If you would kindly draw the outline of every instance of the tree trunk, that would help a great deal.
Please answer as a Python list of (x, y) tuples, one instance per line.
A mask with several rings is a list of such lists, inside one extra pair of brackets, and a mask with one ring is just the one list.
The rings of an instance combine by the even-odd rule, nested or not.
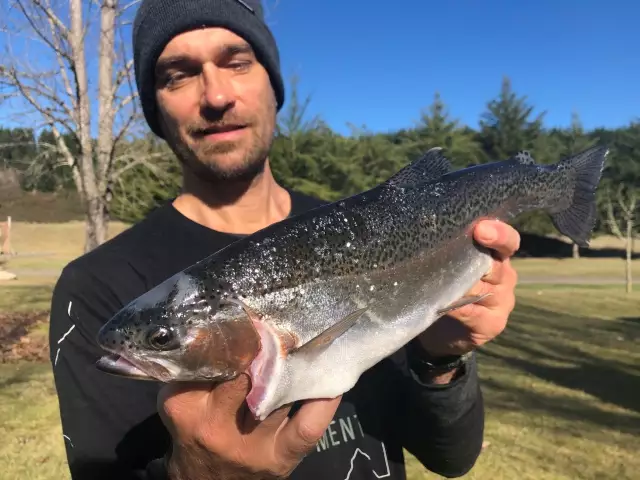
[[(26, 28), (31, 30), (34, 38), (46, 47), (42, 52), (52, 54), (54, 62), (43, 60), (43, 64), (51, 64), (53, 71), (32, 72), (29, 68), (21, 69), (12, 64), (0, 66), (0, 80), (8, 85), (42, 116), (46, 125), (52, 130), (58, 150), (71, 170), (76, 188), (85, 210), (85, 252), (95, 248), (106, 240), (109, 217), (110, 190), (116, 178), (114, 171), (117, 164), (120, 172), (126, 170), (128, 164), (144, 164), (144, 160), (117, 153), (116, 146), (139, 116), (133, 103), (137, 97), (133, 82), (133, 63), (123, 47), (120, 55), (117, 43), (123, 41), (116, 31), (124, 20), (121, 13), (140, 2), (134, 0), (121, 7), (118, 0), (100, 0), (96, 2), (86, 2), (82, 0), (15, 0), (16, 9), (24, 16)], [(89, 55), (92, 64), (97, 63), (97, 78), (90, 82), (90, 67), (87, 63), (87, 38), (95, 38), (89, 41), (92, 49), (97, 46), (97, 57)], [(99, 6), (99, 36), (89, 32), (90, 25), (94, 25), (98, 12), (94, 6)], [(97, 104), (97, 119), (93, 121), (92, 106)], [(76, 144), (72, 147), (64, 133), (70, 134)], [(93, 123), (97, 123), (95, 139), (91, 136)], [(15, 30), (22, 37), (21, 27), (16, 24)], [(96, 85), (98, 98), (91, 99)], [(9, 33), (0, 28), (0, 34)], [(121, 54), (121, 69), (118, 58)]]
[(575, 243), (573, 243), (572, 254), (573, 258), (576, 259), (580, 258), (579, 250), (579, 246)]
[(99, 132), (97, 140), (97, 182), (99, 192), (105, 192), (109, 181), (110, 169), (114, 146), (114, 140), (113, 125), (114, 121), (113, 88), (113, 65), (115, 61), (115, 47), (114, 40), (115, 36), (116, 0), (104, 0), (101, 5), (101, 33), (99, 49), (99, 70), (98, 85), (99, 89), (98, 102), (98, 120)]
[(633, 229), (634, 223), (632, 218), (627, 218), (627, 226), (626, 257), (626, 292), (631, 294), (632, 290), (632, 247)]
[(94, 197), (95, 198), (87, 199), (86, 214), (85, 244), (84, 249), (85, 253), (90, 251), (97, 247), (105, 241), (106, 241), (108, 232), (108, 217), (106, 208), (102, 199)]

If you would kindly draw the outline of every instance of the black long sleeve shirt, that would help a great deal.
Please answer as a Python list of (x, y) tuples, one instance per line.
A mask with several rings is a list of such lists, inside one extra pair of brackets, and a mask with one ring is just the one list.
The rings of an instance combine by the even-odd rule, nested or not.
[[(94, 364), (103, 353), (94, 341), (99, 328), (124, 305), (170, 276), (239, 238), (209, 229), (185, 218), (169, 202), (117, 237), (67, 265), (56, 284), (52, 300), (50, 335), (51, 359), (58, 396), (66, 452), (73, 480), (119, 479), (155, 480), (150, 467), (156, 459), (162, 458), (170, 447), (171, 440), (158, 415), (156, 402), (160, 384), (114, 377), (98, 371)], [(484, 411), (474, 356), (460, 377), (446, 386), (422, 385), (411, 372), (403, 348), (363, 374), (354, 388), (345, 394), (333, 420), (316, 447), (295, 470), (290, 479), (356, 480), (376, 478), (405, 479), (403, 448), (411, 452), (430, 470), (448, 477), (461, 476), (473, 466), (481, 450), (484, 422)], [(292, 191), (292, 216), (319, 205), (319, 201)]]

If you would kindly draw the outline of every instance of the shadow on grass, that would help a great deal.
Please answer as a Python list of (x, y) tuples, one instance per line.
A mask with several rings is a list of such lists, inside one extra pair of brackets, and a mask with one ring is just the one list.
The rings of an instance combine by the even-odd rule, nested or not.
[(620, 317), (619, 320), (624, 322), (628, 322), (633, 324), (637, 324), (637, 326), (640, 326), (640, 317)]
[(504, 366), (521, 371), (562, 388), (583, 392), (609, 404), (615, 405), (631, 412), (640, 413), (640, 365), (636, 339), (639, 335), (637, 318), (625, 318), (610, 320), (576, 316), (547, 310), (523, 302), (517, 306), (504, 333), (480, 352), (480, 360), (488, 374), (482, 383), (495, 394), (486, 399), (490, 408), (539, 411), (571, 420), (588, 421), (607, 428), (635, 434), (640, 433), (640, 415), (625, 412), (615, 413), (602, 408), (594, 402), (562, 394), (553, 395), (520, 387), (509, 378), (491, 375), (492, 366)]
[[(552, 396), (539, 392), (533, 393), (525, 389), (486, 378), (483, 382), (484, 388), (493, 390), (496, 394), (486, 401), (488, 410), (499, 409), (517, 411), (526, 411), (530, 416), (541, 415), (567, 420), (558, 426), (565, 432), (577, 436), (588, 436), (589, 431), (584, 429), (584, 423), (590, 423), (598, 427), (597, 436), (602, 437), (602, 430), (614, 430), (625, 434), (636, 435), (640, 434), (640, 417), (632, 414), (621, 413), (604, 410), (593, 404), (573, 398)], [(553, 428), (553, 422), (545, 423), (545, 428)]]
[(0, 285), (0, 312), (14, 312), (49, 309), (51, 300), (52, 290), (53, 286), (43, 285), (21, 285), (17, 286), (5, 285)]
[[(558, 258), (571, 258), (573, 254), (573, 247), (570, 243), (557, 239), (531, 233), (520, 231), (521, 241), (521, 247), (515, 256), (519, 257)], [(579, 252), (581, 257), (586, 258), (625, 258), (626, 252), (623, 248), (584, 248), (580, 247)], [(640, 258), (640, 253), (633, 252), (632, 259), (636, 259)]]
[(29, 384), (34, 381), (39, 377), (48, 374), (51, 366), (47, 363), (27, 363), (26, 362), (18, 365), (6, 364), (0, 364), (0, 395), (2, 394), (2, 390), (21, 384)]

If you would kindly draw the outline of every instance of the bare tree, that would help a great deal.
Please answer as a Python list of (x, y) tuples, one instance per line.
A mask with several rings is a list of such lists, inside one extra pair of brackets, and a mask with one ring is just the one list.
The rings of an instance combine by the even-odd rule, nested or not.
[[(17, 102), (20, 118), (32, 127), (47, 128), (53, 132), (57, 152), (71, 171), (76, 188), (85, 208), (86, 224), (85, 252), (91, 250), (106, 240), (112, 187), (119, 173), (125, 171), (132, 162), (142, 163), (145, 159), (133, 158), (120, 146), (142, 117), (138, 111), (133, 80), (133, 66), (122, 31), (130, 24), (129, 15), (139, 0), (122, 5), (118, 0), (10, 0), (1, 30), (7, 50), (0, 73), (0, 91)], [(29, 64), (30, 51), (34, 52), (35, 65)], [(95, 63), (94, 58), (97, 62), (94, 77), (91, 73)], [(72, 138), (75, 148), (71, 148), (68, 138)]]
[(608, 190), (605, 201), (606, 221), (611, 233), (624, 242), (626, 250), (626, 293), (632, 292), (632, 262), (633, 242), (636, 231), (636, 219), (638, 203), (638, 191), (634, 189), (632, 185), (619, 184), (614, 199)]

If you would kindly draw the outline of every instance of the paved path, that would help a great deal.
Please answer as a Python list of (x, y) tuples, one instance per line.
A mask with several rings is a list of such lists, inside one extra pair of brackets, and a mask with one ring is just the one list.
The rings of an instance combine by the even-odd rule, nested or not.
[[(616, 277), (586, 277), (576, 276), (572, 277), (544, 275), (519, 275), (519, 284), (569, 284), (587, 285), (591, 284), (598, 285), (610, 285), (625, 284), (624, 278)], [(16, 274), (19, 278), (32, 277), (57, 277), (60, 273), (60, 269), (30, 269), (26, 268), (22, 269), (9, 269), (9, 271)]]
[(19, 277), (56, 277), (60, 275), (61, 271), (60, 269), (36, 269), (22, 268), (13, 269), (9, 267), (7, 270), (15, 274)]
[(521, 284), (534, 284), (538, 283), (543, 284), (578, 284), (583, 285), (594, 284), (598, 285), (609, 284), (615, 285), (616, 284), (626, 284), (625, 280), (618, 277), (583, 277), (577, 276), (573, 277), (551, 276), (530, 276), (520, 275), (518, 281)]

